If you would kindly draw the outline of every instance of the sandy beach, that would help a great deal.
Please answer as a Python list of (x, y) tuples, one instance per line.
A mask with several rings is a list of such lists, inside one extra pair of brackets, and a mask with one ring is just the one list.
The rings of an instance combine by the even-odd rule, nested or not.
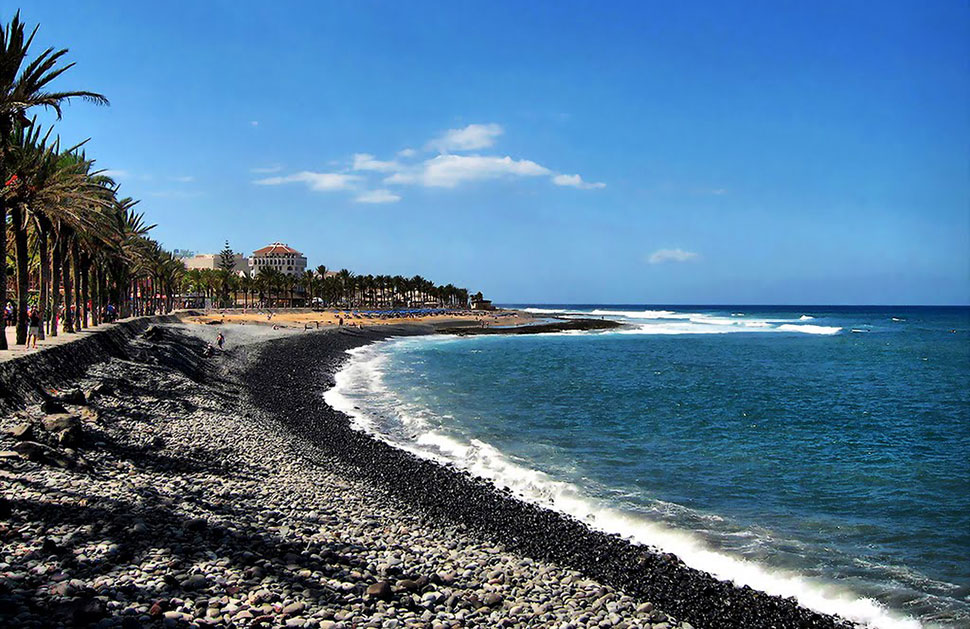
[(445, 311), (435, 314), (406, 314), (394, 311), (377, 312), (333, 309), (322, 310), (296, 309), (254, 309), (215, 310), (183, 316), (187, 322), (206, 324), (223, 323), (229, 325), (264, 325), (305, 329), (317, 329), (339, 325), (358, 326), (421, 324), (468, 326), (514, 326), (534, 323), (538, 318), (529, 313), (512, 310), (476, 311)]
[[(325, 404), (321, 395), (351, 348), (393, 335), (425, 334), (435, 329), (429, 324), (304, 332), (263, 326), (176, 324), (156, 325), (135, 321), (86, 339), (5, 363), (0, 379), (7, 386), (17, 374), (21, 381), (5, 390), (0, 465), (0, 527), (5, 549), (0, 568), (0, 617), (8, 626), (107, 626), (468, 627), (528, 626), (543, 627), (834, 627), (842, 622), (801, 609), (795, 603), (735, 587), (683, 566), (677, 559), (587, 528), (581, 523), (508, 496), (484, 482), (400, 451), (350, 428), (346, 417)], [(222, 330), (233, 342), (207, 359), (206, 348)], [(42, 396), (41, 387), (56, 387), (60, 401)]]

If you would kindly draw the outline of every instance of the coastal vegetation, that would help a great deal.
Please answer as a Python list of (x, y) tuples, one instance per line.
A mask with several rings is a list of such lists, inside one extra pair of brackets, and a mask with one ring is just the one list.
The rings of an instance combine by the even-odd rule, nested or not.
[[(33, 114), (37, 110), (50, 110), (60, 121), (64, 104), (77, 98), (100, 106), (109, 104), (105, 96), (88, 90), (51, 91), (53, 84), (75, 64), (66, 62), (67, 49), (48, 48), (32, 58), (31, 49), (38, 27), (28, 31), (18, 12), (0, 31), (0, 178), (0, 219), (4, 228), (3, 280), (0, 284), (0, 304), (7, 305), (10, 269), (14, 270), (17, 302), (14, 314), (17, 344), (26, 342), (29, 308), (36, 307), (43, 322), (40, 334), (57, 335), (59, 328), (70, 333), (100, 322), (108, 310), (108, 304), (115, 304), (121, 316), (171, 309), (174, 305), (173, 294), (185, 267), (146, 234), (154, 227), (145, 223), (143, 215), (133, 210), (138, 202), (121, 194), (119, 185), (95, 166), (95, 161), (86, 155), (83, 142), (65, 148), (51, 126), (43, 126)], [(6, 335), (0, 335), (0, 350), (7, 347)], [(31, 294), (31, 283), (38, 288)]]
[[(31, 50), (38, 27), (29, 30), (18, 13), (0, 31), (0, 203), (0, 223), (4, 229), (0, 306), (7, 307), (10, 279), (16, 300), (12, 313), (5, 313), (5, 321), (16, 324), (16, 344), (26, 343), (30, 310), (35, 307), (42, 322), (40, 336), (74, 332), (101, 323), (103, 319), (169, 311), (188, 302), (188, 292), (209, 299), (223, 307), (235, 305), (273, 307), (324, 305), (352, 308), (374, 308), (415, 306), (464, 307), (468, 302), (468, 290), (451, 285), (437, 285), (420, 276), (357, 275), (345, 269), (330, 274), (323, 265), (299, 278), (266, 268), (255, 275), (233, 271), (233, 253), (227, 241), (218, 269), (186, 271), (184, 263), (148, 235), (153, 228), (135, 208), (139, 202), (122, 194), (119, 185), (85, 153), (86, 140), (66, 147), (51, 125), (39, 122), (35, 112), (47, 110), (60, 120), (64, 103), (77, 99), (101, 106), (109, 105), (106, 96), (90, 90), (51, 91), (74, 64), (66, 61), (67, 49), (48, 48), (35, 56)], [(0, 335), (0, 349), (7, 349), (6, 334)]]
[(418, 275), (409, 278), (398, 275), (358, 275), (346, 269), (331, 273), (323, 264), (298, 276), (290, 275), (264, 266), (258, 273), (233, 273), (231, 264), (232, 252), (220, 252), (220, 269), (192, 269), (183, 274), (181, 288), (183, 294), (193, 294), (204, 300), (218, 300), (221, 306), (239, 305), (246, 307), (320, 306), (354, 308), (391, 308), (416, 307), (464, 308), (468, 305), (469, 291), (451, 284), (439, 285)]

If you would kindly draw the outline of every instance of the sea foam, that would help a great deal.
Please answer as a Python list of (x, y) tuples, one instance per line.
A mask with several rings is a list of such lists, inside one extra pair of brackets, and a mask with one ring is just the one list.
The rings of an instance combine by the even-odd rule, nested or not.
[(820, 335), (832, 335), (841, 332), (841, 327), (798, 323), (816, 319), (811, 315), (801, 315), (798, 319), (760, 318), (748, 317), (740, 313), (732, 313), (728, 316), (693, 312), (679, 312), (665, 309), (651, 310), (632, 310), (598, 309), (589, 310), (526, 308), (525, 311), (535, 314), (543, 314), (569, 318), (589, 316), (607, 318), (626, 323), (627, 327), (615, 330), (581, 332), (581, 334), (649, 334), (662, 335), (717, 334), (732, 332), (795, 332)]
[(899, 617), (874, 600), (861, 597), (842, 587), (786, 571), (775, 569), (713, 549), (697, 534), (652, 521), (645, 514), (623, 509), (604, 500), (587, 495), (581, 488), (512, 460), (495, 447), (478, 439), (450, 434), (431, 428), (433, 424), (442, 425), (441, 418), (432, 417), (430, 410), (402, 402), (385, 385), (383, 375), (393, 343), (450, 342), (434, 337), (419, 339), (393, 340), (349, 350), (352, 358), (335, 376), (335, 386), (324, 394), (326, 402), (349, 416), (353, 427), (422, 458), (456, 466), (509, 490), (519, 498), (580, 519), (592, 528), (621, 535), (632, 541), (673, 553), (690, 566), (710, 573), (716, 577), (782, 597), (795, 597), (803, 606), (825, 613), (833, 613), (868, 626), (891, 629), (909, 629), (921, 627), (916, 620)]

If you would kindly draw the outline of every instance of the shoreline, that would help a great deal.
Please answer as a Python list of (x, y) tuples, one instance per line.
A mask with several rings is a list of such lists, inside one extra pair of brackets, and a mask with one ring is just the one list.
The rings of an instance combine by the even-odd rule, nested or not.
[(527, 555), (567, 566), (631, 594), (644, 597), (669, 613), (699, 626), (776, 627), (852, 627), (850, 622), (801, 607), (792, 599), (783, 599), (721, 581), (701, 571), (685, 566), (677, 557), (594, 530), (578, 520), (520, 500), (466, 473), (415, 456), (350, 427), (350, 418), (325, 403), (322, 393), (333, 386), (333, 376), (348, 359), (347, 350), (392, 337), (426, 334), (428, 329), (360, 330), (335, 338), (307, 337), (307, 341), (292, 339), (265, 348), (264, 365), (286, 355), (289, 375), (306, 369), (317, 388), (280, 399), (270, 392), (282, 386), (251, 375), (254, 388), (260, 379), (264, 388), (255, 401), (266, 410), (272, 409), (287, 428), (339, 457), (369, 480), (383, 485), (431, 519), (440, 522), (455, 522)]
[[(237, 376), (244, 371), (258, 378), (259, 355), (287, 340), (354, 338), (357, 329), (306, 334), (257, 326), (232, 328), (228, 349), (207, 358), (206, 347), (225, 326), (157, 325), (142, 322), (110, 329), (94, 342), (53, 348), (17, 364), (35, 377), (23, 387), (26, 409), (0, 420), (0, 537), (6, 550), (0, 561), (0, 624), (28, 628), (86, 626), (111, 627), (281, 627), (335, 629), (362, 627), (638, 627), (648, 629), (691, 629), (646, 602), (598, 582), (581, 573), (515, 552), (460, 525), (436, 522), (330, 453), (282, 426), (276, 417), (248, 403), (250, 388)], [(42, 390), (55, 382), (72, 427), (64, 430), (41, 408)], [(62, 377), (57, 365), (87, 356), (89, 363)], [(282, 395), (307, 382), (299, 379), (272, 393)], [(15, 438), (9, 430), (28, 424), (32, 432)], [(427, 333), (432, 329), (421, 325), (406, 332)], [(268, 392), (273, 383), (257, 383)]]
[[(801, 608), (796, 603), (728, 584), (686, 567), (673, 555), (660, 555), (552, 511), (520, 501), (463, 472), (423, 460), (351, 428), (348, 418), (325, 404), (322, 393), (348, 357), (346, 350), (390, 337), (439, 332), (428, 324), (306, 333), (255, 326), (158, 325), (156, 333), (142, 332), (146, 324), (107, 332), (72, 349), (69, 344), (29, 358), (33, 386), (79, 386), (97, 397), (80, 405), (64, 404), (81, 418), (77, 440), (66, 448), (40, 427), (39, 391), (18, 390), (29, 411), (3, 420), (4, 429), (28, 418), (44, 448), (38, 457), (8, 455), (13, 438), (4, 432), (0, 446), (0, 533), (9, 552), (0, 564), (0, 616), (19, 626), (259, 626), (339, 628), (357, 626), (423, 626), (692, 627), (847, 627), (851, 624)], [(221, 329), (229, 335), (229, 350), (205, 359), (205, 348)], [(57, 365), (73, 358), (80, 351), (85, 361), (64, 375)], [(5, 378), (16, 377), (14, 363), (9, 363)]]

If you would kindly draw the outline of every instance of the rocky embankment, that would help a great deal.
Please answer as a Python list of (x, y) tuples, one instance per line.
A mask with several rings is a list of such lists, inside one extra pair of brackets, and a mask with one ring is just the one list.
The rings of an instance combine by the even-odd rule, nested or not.
[(436, 332), (461, 336), (470, 335), (512, 335), (539, 334), (563, 332), (605, 330), (622, 327), (623, 323), (605, 319), (581, 318), (574, 318), (527, 325), (482, 327), (478, 326), (439, 326)]
[[(57, 355), (29, 357), (30, 381), (17, 380), (17, 365), (8, 362), (0, 379), (7, 411), (0, 440), (0, 627), (84, 626), (387, 627), (684, 627), (639, 596), (627, 594), (572, 568), (532, 556), (456, 518), (431, 517), (436, 511), (419, 508), (394, 485), (393, 470), (402, 463), (392, 458), (386, 483), (360, 471), (371, 460), (333, 449), (347, 445), (344, 432), (328, 442), (329, 424), (321, 423), (313, 444), (281, 414), (320, 397), (320, 369), (331, 374), (346, 347), (370, 340), (374, 332), (320, 332), (279, 339), (290, 334), (251, 326), (160, 326), (145, 331), (143, 326), (120, 328), (73, 359), (69, 345), (57, 348)], [(207, 358), (207, 347), (221, 328), (227, 332), (228, 349)], [(304, 422), (316, 422), (315, 408), (307, 408)], [(54, 384), (59, 390), (42, 395), (39, 389)], [(257, 405), (248, 402), (253, 391), (261, 392)], [(322, 346), (331, 348), (327, 356), (312, 354)], [(460, 503), (467, 497), (452, 494), (446, 500)]]

